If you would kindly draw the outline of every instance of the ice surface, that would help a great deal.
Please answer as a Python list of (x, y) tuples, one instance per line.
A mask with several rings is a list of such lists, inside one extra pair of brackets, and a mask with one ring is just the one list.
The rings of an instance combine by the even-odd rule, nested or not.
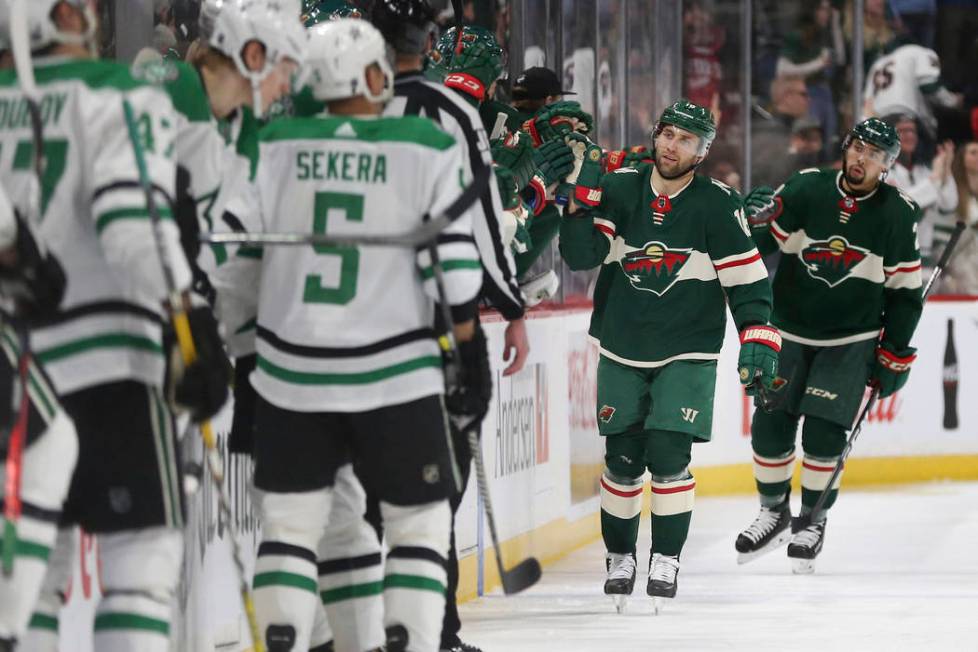
[(652, 616), (652, 600), (644, 594), (649, 542), (648, 521), (643, 521), (638, 549), (640, 574), (626, 614), (618, 615), (610, 598), (601, 593), (604, 574), (603, 547), (600, 541), (577, 551), (545, 569), (542, 582), (525, 593), (507, 598), (498, 593), (462, 605), (462, 639), (489, 652), (594, 651), (610, 652), (699, 650), (830, 650), (835, 651), (978, 650), (978, 483), (935, 483), (867, 491), (844, 491), (829, 515), (825, 546), (812, 576), (794, 576), (784, 547), (743, 566), (736, 565), (735, 536), (756, 516), (757, 504), (753, 496), (698, 499), (688, 540), (683, 554), (678, 595), (659, 616)]

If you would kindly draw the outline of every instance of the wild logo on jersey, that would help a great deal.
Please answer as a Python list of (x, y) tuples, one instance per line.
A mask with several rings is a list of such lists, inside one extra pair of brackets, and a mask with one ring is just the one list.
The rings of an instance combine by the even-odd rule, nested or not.
[(673, 249), (660, 242), (655, 241), (646, 243), (641, 249), (627, 252), (620, 261), (621, 267), (633, 287), (639, 290), (648, 291), (661, 296), (671, 288), (678, 278), (679, 272), (688, 260), (692, 249)]
[(801, 251), (801, 258), (811, 277), (827, 282), (830, 287), (834, 287), (847, 279), (856, 265), (867, 257), (868, 249), (853, 246), (842, 236), (831, 236), (828, 240), (813, 242)]

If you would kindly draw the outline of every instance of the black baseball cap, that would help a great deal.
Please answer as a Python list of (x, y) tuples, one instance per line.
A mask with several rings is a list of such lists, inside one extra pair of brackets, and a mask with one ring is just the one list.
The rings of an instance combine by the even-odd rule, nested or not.
[(560, 81), (554, 71), (543, 67), (531, 67), (522, 72), (515, 80), (512, 85), (512, 96), (513, 100), (534, 99), (543, 99), (549, 96), (558, 95), (568, 95), (576, 93), (562, 89)]

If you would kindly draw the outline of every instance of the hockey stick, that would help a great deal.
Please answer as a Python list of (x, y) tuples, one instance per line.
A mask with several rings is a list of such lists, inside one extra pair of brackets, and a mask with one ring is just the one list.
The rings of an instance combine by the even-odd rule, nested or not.
[[(488, 523), (498, 572), (504, 593), (508, 595), (520, 592), (534, 585), (542, 575), (541, 565), (535, 557), (528, 557), (507, 571), (504, 567), (482, 452), (477, 429), (469, 426), (466, 434), (472, 457), (475, 464), (478, 489), (480, 498), (484, 506), (486, 519)], [(457, 345), (454, 335), (454, 325), (444, 284), (444, 278), (440, 258), (435, 244), (431, 243), (428, 248), (439, 298), (439, 305), (446, 333), (438, 339), (446, 358), (446, 385), (450, 388), (462, 382), (464, 370), (460, 362)]]
[[(4, 505), (4, 526), (0, 554), (3, 575), (9, 577), (12, 573), (17, 544), (17, 526), (22, 510), (21, 494), (23, 453), (26, 443), (29, 415), (29, 398), (28, 384), (30, 360), (29, 340), (26, 327), (11, 320), (11, 324), (17, 334), (20, 349), (17, 368), (20, 390), (13, 393), (13, 402), (17, 409), (17, 419), (10, 432), (5, 468)], [(29, 182), (27, 218), (19, 228), (30, 228), (29, 224), (38, 218), (40, 213), (43, 170), (43, 127), (39, 104), (40, 94), (36, 83), (32, 66), (26, 0), (14, 0), (10, 7), (10, 40), (18, 81), (25, 98), (30, 119), (33, 145), (32, 168), (33, 174)], [(38, 246), (43, 246), (37, 238)]]
[[(813, 522), (817, 522), (834, 484), (838, 479), (844, 467), (845, 462), (852, 450), (853, 445), (861, 431), (863, 423), (872, 410), (879, 398), (880, 390), (878, 384), (872, 390), (865, 406), (860, 414), (835, 467), (827, 485), (822, 491), (810, 513), (804, 517), (800, 516), (793, 519), (792, 530), (797, 531), (806, 527)], [(958, 242), (966, 226), (963, 221), (958, 221), (948, 241), (936, 266), (922, 292), (922, 300), (925, 300), (949, 261), (952, 253)]]
[(487, 165), (474, 173), (472, 181), (454, 201), (436, 218), (427, 221), (413, 231), (396, 234), (335, 235), (318, 233), (203, 233), (200, 237), (201, 242), (217, 244), (300, 246), (316, 245), (335, 246), (419, 247), (433, 241), (442, 231), (472, 206), (482, 194), (491, 179), (491, 170)]
[[(123, 111), (137, 166), (138, 175), (152, 224), (156, 246), (167, 288), (171, 319), (184, 365), (189, 366), (196, 360), (197, 355), (183, 298), (177, 287), (162, 231), (162, 221), (149, 177), (144, 153), (132, 106), (124, 98)], [(216, 489), (221, 516), (229, 523), (233, 521), (229, 498), (224, 487), (224, 470), (217, 448), (216, 441), (210, 421), (205, 419), (199, 426), (206, 450), (207, 465)], [(264, 643), (258, 624), (253, 600), (248, 583), (244, 558), (239, 544), (231, 532), (230, 541), (233, 561), (237, 571), (242, 602), (252, 638), (254, 652), (265, 652)]]

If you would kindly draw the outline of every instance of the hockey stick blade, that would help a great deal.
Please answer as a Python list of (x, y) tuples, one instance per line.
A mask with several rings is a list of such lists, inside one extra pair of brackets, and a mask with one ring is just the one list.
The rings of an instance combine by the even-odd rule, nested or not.
[(531, 587), (541, 579), (542, 573), (542, 569), (538, 560), (534, 557), (529, 557), (513, 567), (505, 571), (501, 578), (501, 582), (505, 595), (511, 595), (521, 592)]

